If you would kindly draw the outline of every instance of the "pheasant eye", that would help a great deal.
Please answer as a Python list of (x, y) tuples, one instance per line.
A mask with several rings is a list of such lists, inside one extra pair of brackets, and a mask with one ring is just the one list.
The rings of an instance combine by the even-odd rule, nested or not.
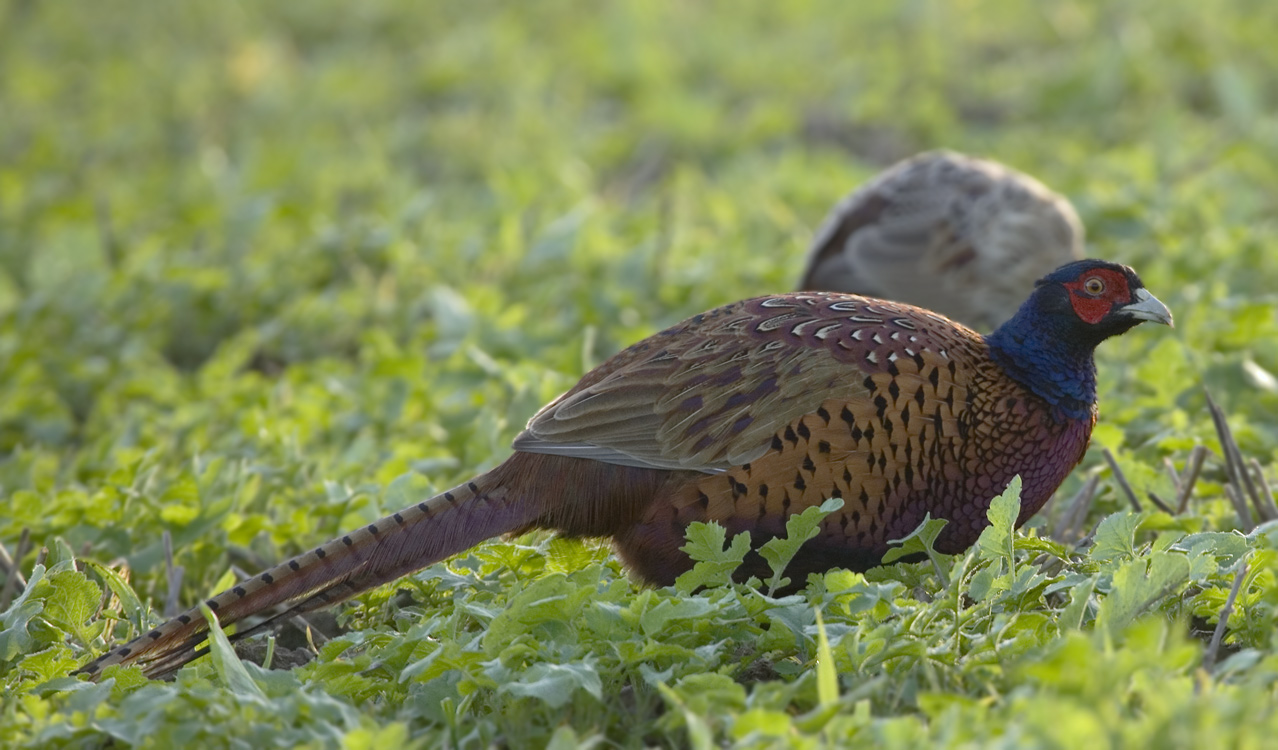
[(1104, 292), (1105, 286), (1104, 281), (1097, 277), (1090, 277), (1084, 284), (1084, 288), (1087, 293), (1093, 295), (1098, 295)]

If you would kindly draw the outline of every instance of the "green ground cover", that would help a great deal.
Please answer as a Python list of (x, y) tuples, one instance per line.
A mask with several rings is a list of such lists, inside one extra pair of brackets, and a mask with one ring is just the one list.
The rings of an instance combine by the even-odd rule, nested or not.
[[(1267, 747), (1276, 731), (1278, 528), (1239, 519), (1204, 388), (1221, 404), (1242, 454), (1272, 480), (1278, 470), (1278, 160), (1278, 5), (1261, 0), (1020, 3), (1000, 0), (938, 2), (606, 3), (67, 3), (9, 0), (0, 4), (0, 543), (15, 554), (28, 584), (0, 616), (0, 747), (717, 747), (809, 747), (869, 743), (884, 747)], [(1175, 331), (1138, 329), (1099, 352), (1102, 420), (1088, 458), (1030, 530), (1010, 533), (1014, 494), (994, 507), (992, 532), (969, 555), (854, 574), (835, 570), (793, 598), (723, 582), (732, 557), (710, 528), (695, 533), (706, 588), (639, 589), (603, 547), (536, 536), (488, 545), (359, 599), (312, 663), (288, 672), (206, 659), (165, 684), (119, 670), (97, 686), (65, 677), (77, 665), (156, 618), (170, 592), (162, 538), (169, 532), (184, 604), (224, 587), (234, 566), (256, 570), (497, 464), (532, 412), (621, 346), (715, 304), (793, 286), (813, 227), (837, 198), (892, 160), (937, 145), (994, 157), (1033, 173), (1074, 200), (1088, 228), (1090, 254), (1132, 264), (1177, 317)], [(1146, 492), (1172, 502), (1195, 446), (1210, 449), (1185, 513), (1158, 512)], [(1096, 500), (1067, 543), (1051, 540), (1069, 522), (1069, 500), (1095, 476)], [(1109, 448), (1145, 509), (1134, 514), (1103, 454)], [(1239, 590), (1218, 649), (1209, 645), (1234, 582)]]

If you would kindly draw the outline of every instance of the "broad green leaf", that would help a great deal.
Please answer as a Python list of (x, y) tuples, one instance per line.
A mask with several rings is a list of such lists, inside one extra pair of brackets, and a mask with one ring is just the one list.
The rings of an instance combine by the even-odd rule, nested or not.
[(513, 676), (513, 680), (502, 684), (498, 689), (498, 693), (509, 693), (516, 696), (536, 698), (552, 708), (560, 708), (569, 702), (576, 690), (581, 690), (602, 701), (602, 682), (590, 659), (567, 664), (554, 664), (542, 662), (533, 665), (525, 671)]
[(90, 559), (82, 559), (82, 563), (97, 574), (120, 601), (125, 617), (134, 622), (139, 621), (145, 609), (134, 590), (122, 576), (112, 568)]
[(144, 675), (140, 667), (136, 665), (121, 666), (117, 664), (106, 668), (103, 672), (101, 681), (112, 680), (115, 684), (115, 693), (119, 695), (127, 694), (135, 688), (148, 684), (150, 680)]
[(733, 724), (732, 733), (734, 739), (740, 740), (754, 733), (771, 738), (784, 738), (791, 733), (792, 719), (789, 715), (781, 711), (752, 708), (739, 715)]
[(658, 684), (658, 690), (668, 703), (679, 710), (685, 722), (688, 734), (689, 747), (693, 750), (715, 750), (713, 733), (706, 722), (699, 716), (688, 708), (681, 698), (667, 684)]
[(976, 571), (969, 580), (967, 593), (973, 600), (984, 603), (996, 599), (1001, 595), (1009, 590), (1013, 581), (1012, 573), (1001, 573), (997, 567), (987, 566)]
[(935, 541), (948, 523), (945, 519), (932, 519), (928, 513), (921, 524), (907, 536), (900, 539), (889, 540), (889, 544), (900, 545), (890, 548), (884, 555), (881, 561), (885, 564), (891, 563), (904, 557), (921, 553), (928, 557), (944, 588), (949, 586), (949, 565), (945, 562), (944, 557), (934, 549)]
[(97, 609), (101, 596), (101, 590), (79, 571), (74, 569), (51, 570), (46, 580), (52, 589), (45, 601), (43, 617), (56, 626), (75, 635), (83, 643), (87, 643), (91, 638), (86, 630), (85, 626), (89, 618)]
[[(793, 634), (795, 643), (806, 643), (808, 639), (808, 630), (814, 623), (813, 615), (815, 611), (801, 596), (791, 596), (778, 600), (771, 600), (766, 611), (766, 616), (772, 623), (771, 632), (778, 635), (787, 631)], [(785, 631), (780, 627), (784, 625)]]
[(578, 750), (587, 744), (580, 740), (578, 735), (570, 725), (561, 725), (554, 731), (549, 742), (546, 746), (545, 750)]
[(703, 523), (695, 522), (689, 525), (686, 536), (688, 541), (681, 549), (695, 561), (694, 568), (678, 577), (675, 583), (675, 590), (684, 595), (704, 586), (713, 586), (731, 583), (733, 573), (740, 565), (745, 556), (750, 550), (750, 534), (744, 533), (735, 535), (729, 547), (725, 551), (726, 530), (718, 523)]
[(656, 671), (649, 665), (645, 663), (639, 663), (639, 669), (645, 683), (650, 686), (655, 688), (660, 684), (668, 682), (672, 679), (676, 668), (673, 666), (661, 671)]
[(394, 722), (386, 725), (374, 728), (357, 728), (343, 736), (341, 746), (343, 750), (382, 750), (386, 748), (401, 748), (408, 750), (424, 746), (421, 741), (410, 741), (408, 727), (400, 722)]
[(1190, 566), (1188, 559), (1181, 553), (1156, 552), (1147, 557), (1134, 558), (1123, 563), (1114, 573), (1109, 594), (1101, 600), (1096, 618), (1098, 632), (1106, 633), (1113, 638), (1117, 638), (1123, 630), (1139, 616), (1160, 603), (1188, 581)]
[(1192, 555), (1199, 552), (1208, 553), (1220, 559), (1221, 565), (1225, 567), (1230, 567), (1239, 559), (1247, 554), (1251, 548), (1246, 537), (1237, 532), (1201, 532), (1183, 537), (1174, 545), (1174, 549), (1180, 550)]
[(455, 641), (449, 641), (436, 647), (426, 655), (409, 663), (398, 675), (399, 681), (423, 681), (437, 678), (452, 668), (447, 656), (456, 656), (460, 650)]
[(1009, 570), (1014, 570), (1015, 541), (1015, 526), (1020, 510), (1021, 479), (1018, 475), (1013, 478), (1005, 490), (991, 501), (987, 514), (989, 525), (980, 534), (977, 543), (980, 558), (987, 560), (1000, 560), (1007, 565)]
[(503, 611), (489, 622), (483, 637), (484, 648), (491, 654), (496, 654), (521, 635), (530, 634), (545, 636), (566, 633), (594, 593), (592, 589), (575, 583), (562, 574), (549, 574), (530, 583), (528, 587), (511, 598)]
[(933, 546), (937, 537), (948, 523), (945, 519), (932, 519), (929, 514), (919, 526), (907, 536), (900, 539), (889, 540), (889, 544), (898, 545), (891, 548), (883, 555), (882, 562), (886, 564), (907, 556), (920, 553), (934, 554)]
[(1097, 528), (1090, 555), (1094, 560), (1107, 561), (1132, 558), (1135, 554), (1134, 540), (1136, 531), (1143, 519), (1143, 515), (1126, 511), (1121, 511), (1110, 515), (1101, 521)]
[(1070, 554), (1070, 548), (1065, 545), (1044, 537), (1023, 534), (1015, 536), (1015, 547), (1017, 551), (1027, 552), (1032, 555), (1043, 553), (1062, 559), (1067, 558)]
[(64, 538), (55, 537), (47, 548), (50, 552), (44, 561), (51, 573), (73, 566), (76, 562), (76, 556)]
[(602, 563), (607, 560), (609, 551), (606, 546), (577, 539), (560, 537), (556, 536), (549, 541), (545, 547), (545, 559), (548, 570), (570, 574), (583, 570), (596, 563)]
[(74, 656), (69, 648), (61, 644), (57, 644), (27, 656), (18, 664), (18, 669), (29, 673), (35, 682), (45, 682), (70, 673), (78, 666), (78, 661)]
[(816, 666), (818, 701), (821, 706), (830, 706), (838, 703), (839, 698), (838, 681), (833, 658), (823, 619), (820, 610), (815, 611), (817, 634), (817, 657)]
[(1075, 629), (1081, 628), (1088, 613), (1088, 606), (1095, 589), (1096, 582), (1094, 578), (1090, 578), (1075, 585), (1070, 591), (1070, 601), (1061, 613), (1059, 619), (1062, 628)]
[(794, 727), (802, 732), (815, 733), (821, 732), (834, 719), (840, 714), (843, 707), (841, 701), (833, 704), (819, 704), (808, 712), (795, 717), (792, 722)]
[(786, 537), (771, 539), (760, 548), (759, 553), (767, 561), (772, 572), (772, 576), (768, 582), (770, 595), (783, 585), (783, 574), (786, 568), (804, 543), (818, 534), (820, 530), (820, 524), (827, 516), (843, 507), (844, 503), (841, 498), (829, 498), (819, 506), (810, 507), (798, 514), (792, 514), (786, 521)]
[(48, 584), (45, 580), (46, 570), (43, 565), (36, 565), (32, 571), (28, 584), (21, 594), (14, 599), (0, 618), (3, 628), (0, 632), (0, 664), (14, 660), (20, 655), (33, 649), (35, 642), (29, 631), (30, 622), (43, 612), (45, 601), (41, 598), (32, 597), (32, 592), (39, 588)]
[(69, 692), (89, 689), (96, 686), (94, 682), (82, 680), (72, 677), (57, 677), (40, 683), (31, 689), (31, 694), (42, 696), (59, 692)]
[(747, 704), (747, 690), (726, 674), (710, 673), (694, 673), (681, 678), (672, 686), (688, 709), (702, 716), (713, 716), (716, 709), (742, 710)]
[(671, 622), (704, 617), (711, 614), (716, 609), (710, 601), (702, 597), (682, 599), (678, 601), (669, 599), (662, 600), (656, 605), (646, 610), (640, 618), (640, 624), (645, 635), (654, 637), (663, 631)]
[(266, 696), (247, 671), (221, 627), (216, 616), (207, 604), (201, 603), (199, 607), (209, 627), (208, 640), (211, 660), (220, 678), (227, 688), (241, 699), (263, 700)]

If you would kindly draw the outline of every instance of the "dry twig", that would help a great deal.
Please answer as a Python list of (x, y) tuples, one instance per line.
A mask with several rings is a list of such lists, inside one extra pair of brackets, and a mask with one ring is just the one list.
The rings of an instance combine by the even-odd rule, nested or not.
[(1176, 513), (1181, 514), (1185, 512), (1195, 484), (1200, 474), (1207, 452), (1205, 446), (1197, 445), (1191, 452), (1186, 465), (1186, 469), (1178, 486)]
[(167, 529), (163, 532), (162, 539), (165, 554), (166, 568), (166, 577), (167, 593), (164, 608), (164, 617), (169, 618), (175, 617), (179, 612), (179, 597), (184, 570), (183, 566), (175, 566), (173, 560), (172, 538), (170, 533)]
[(0, 611), (7, 610), (13, 596), (25, 590), (26, 580), (22, 574), (20, 568), (21, 561), (28, 551), (30, 540), (30, 528), (24, 528), (20, 537), (15, 556), (10, 558), (4, 546), (0, 544), (0, 560), (3, 564), (6, 573), (3, 586), (0, 590)]
[(1235, 603), (1248, 570), (1248, 564), (1244, 563), (1237, 573), (1226, 601), (1219, 614), (1219, 619), (1211, 640), (1203, 658), (1202, 668), (1209, 674), (1214, 671), (1219, 650), (1229, 619), (1233, 612)]
[(1238, 516), (1240, 529), (1245, 533), (1249, 533), (1255, 528), (1255, 524), (1253, 520), (1245, 499), (1239, 492), (1235, 485), (1229, 484), (1224, 487), (1225, 494), (1233, 505)]
[(1081, 527), (1092, 505), (1100, 479), (1098, 474), (1092, 474), (1069, 502), (1059, 521), (1053, 537), (1056, 541), (1064, 543), (1071, 541)]
[(1173, 486), (1178, 487), (1180, 486), (1180, 478), (1174, 463), (1170, 457), (1164, 457), (1164, 467), (1168, 475), (1172, 482)]
[(1259, 498), (1265, 509), (1262, 515), (1268, 520), (1278, 519), (1278, 507), (1275, 503), (1272, 491), (1263, 469), (1259, 461), (1253, 457), (1249, 460), (1248, 465), (1255, 475), (1259, 491)]
[(1102, 452), (1113, 473), (1114, 477), (1128, 498), (1135, 512), (1141, 512), (1143, 509), (1138, 499), (1110, 450), (1107, 448)]
[[(1223, 412), (1207, 391), (1206, 400), (1224, 453), (1226, 471), (1237, 498), (1235, 506), (1245, 509), (1248, 498), (1252, 501), (1258, 515), (1262, 521), (1275, 520), (1278, 516), (1270, 517), (1268, 507), (1262, 500), (1242, 457), (1241, 451), (1234, 437)], [(1254, 526), (1249, 512), (1244, 513), (1240, 511), (1240, 520), (1246, 518), (1245, 530), (1250, 531)]]
[(1162, 498), (1152, 491), (1147, 490), (1146, 494), (1150, 501), (1157, 507), (1164, 512), (1170, 515), (1175, 514), (1172, 509)]

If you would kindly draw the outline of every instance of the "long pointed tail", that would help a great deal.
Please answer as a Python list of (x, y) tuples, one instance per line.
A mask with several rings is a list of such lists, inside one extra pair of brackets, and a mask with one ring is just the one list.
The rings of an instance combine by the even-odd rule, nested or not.
[[(236, 634), (240, 638), (263, 629), (280, 619), (336, 603), (451, 556), (489, 538), (526, 527), (536, 521), (538, 504), (511, 497), (494, 470), (469, 482), (326, 543), (239, 584), (205, 602), (225, 626), (279, 606), (285, 610), (255, 628)], [(205, 639), (207, 624), (197, 606), (123, 646), (110, 651), (78, 670), (95, 679), (105, 667), (115, 664), (138, 664), (151, 678), (168, 674), (200, 655), (194, 648)]]

